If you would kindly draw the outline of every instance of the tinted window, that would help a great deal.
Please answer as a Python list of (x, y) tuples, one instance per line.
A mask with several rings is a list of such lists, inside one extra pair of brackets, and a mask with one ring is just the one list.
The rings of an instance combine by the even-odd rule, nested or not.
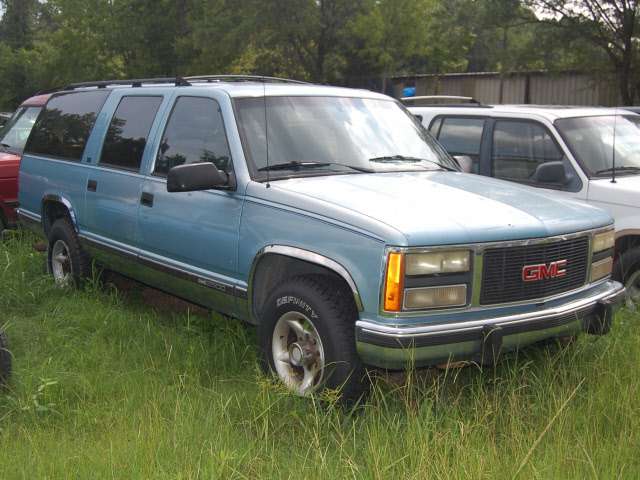
[(100, 160), (100, 164), (135, 170), (139, 170), (148, 135), (155, 116), (162, 100), (162, 97), (141, 97), (127, 96), (122, 98), (108, 128)]
[(91, 91), (81, 92), (65, 93), (51, 97), (35, 124), (33, 131), (26, 146), (25, 151), (73, 160), (81, 161), (87, 141), (101, 108), (109, 95), (111, 91)]
[(485, 120), (481, 118), (446, 118), (442, 120), (438, 133), (435, 129), (435, 122), (432, 128), (442, 146), (453, 156), (462, 155), (469, 156), (473, 161), (475, 170), (477, 173), (480, 153), (480, 146)]
[(30, 107), (21, 107), (16, 111), (9, 122), (5, 125), (0, 138), (0, 142), (5, 149), (11, 153), (22, 154), (23, 148), (33, 127), (38, 115), (43, 108), (39, 106), (32, 106)]
[(492, 176), (512, 180), (534, 180), (536, 170), (539, 165), (547, 162), (563, 160), (563, 155), (547, 130), (540, 125), (526, 122), (497, 121), (495, 128), (493, 138), (492, 165)]
[(213, 162), (219, 170), (226, 170), (230, 159), (230, 155), (222, 118), (218, 104), (214, 99), (191, 97), (180, 97), (176, 103), (170, 117), (160, 145), (153, 174), (167, 174), (171, 168), (178, 165), (205, 162)]

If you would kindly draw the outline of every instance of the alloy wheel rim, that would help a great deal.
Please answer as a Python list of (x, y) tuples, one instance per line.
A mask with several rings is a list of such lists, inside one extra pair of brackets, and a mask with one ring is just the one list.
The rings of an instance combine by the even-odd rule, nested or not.
[(272, 342), (272, 353), (276, 372), (286, 385), (297, 393), (308, 396), (319, 387), (322, 382), (324, 374), (325, 358), (324, 351), (320, 337), (314, 324), (303, 314), (296, 312), (288, 312), (279, 318), (273, 331)]

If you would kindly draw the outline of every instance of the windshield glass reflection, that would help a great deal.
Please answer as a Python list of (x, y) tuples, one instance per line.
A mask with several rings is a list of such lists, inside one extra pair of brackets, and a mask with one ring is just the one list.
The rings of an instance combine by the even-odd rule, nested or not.
[(587, 117), (560, 119), (555, 122), (557, 127), (590, 176), (608, 176), (612, 174), (615, 160), (616, 174), (640, 174), (640, 115), (612, 115), (608, 116)]
[(269, 170), (271, 176), (324, 175), (331, 173), (348, 173), (458, 169), (454, 163), (437, 143), (416, 120), (393, 101), (375, 99), (336, 97), (268, 97), (235, 99), (235, 106), (249, 161), (252, 166), (252, 174), (254, 179), (266, 179)]

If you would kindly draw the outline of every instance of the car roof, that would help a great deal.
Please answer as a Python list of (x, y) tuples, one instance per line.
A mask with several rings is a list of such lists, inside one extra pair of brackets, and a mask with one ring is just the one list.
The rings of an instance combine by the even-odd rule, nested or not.
[(93, 89), (148, 88), (173, 89), (179, 88), (210, 89), (222, 90), (234, 98), (272, 96), (315, 96), (356, 97), (375, 98), (398, 101), (386, 95), (365, 90), (313, 84), (299, 81), (271, 77), (240, 75), (206, 75), (201, 76), (147, 79), (119, 80), (76, 83), (49, 89), (40, 93), (54, 93)]
[(40, 94), (42, 95), (37, 95), (29, 98), (22, 102), (20, 106), (20, 107), (39, 106), (43, 106), (48, 100), (51, 96), (51, 94)]
[(493, 105), (483, 104), (458, 104), (454, 105), (407, 105), (408, 110), (430, 118), (443, 114), (465, 116), (486, 116), (495, 117), (512, 115), (517, 117), (532, 116), (543, 117), (551, 122), (560, 118), (567, 118), (623, 114), (628, 115), (634, 115), (634, 113), (620, 108), (583, 106), (547, 105), (515, 104), (497, 104)]

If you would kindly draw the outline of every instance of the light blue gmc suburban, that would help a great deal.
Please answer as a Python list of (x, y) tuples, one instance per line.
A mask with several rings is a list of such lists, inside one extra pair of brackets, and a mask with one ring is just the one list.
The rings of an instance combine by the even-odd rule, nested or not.
[(60, 288), (81, 287), (94, 262), (188, 300), (257, 325), (262, 367), (302, 396), (341, 388), (342, 400), (353, 401), (367, 390), (366, 366), (396, 369), (466, 360), (491, 365), (504, 353), (539, 341), (576, 332), (606, 333), (626, 291), (621, 284), (610, 280), (614, 241), (613, 218), (603, 210), (526, 187), (460, 172), (459, 167), (410, 113), (394, 99), (368, 91), (321, 86), (265, 77), (205, 76), (70, 84), (55, 91), (36, 122), (26, 146), (19, 177), (19, 216), (24, 225), (48, 239), (48, 268)]

